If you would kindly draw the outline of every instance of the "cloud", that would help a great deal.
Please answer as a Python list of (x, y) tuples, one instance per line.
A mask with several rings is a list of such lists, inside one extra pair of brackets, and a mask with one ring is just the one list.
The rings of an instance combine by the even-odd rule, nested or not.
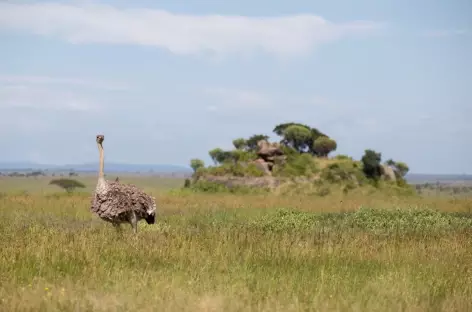
[(201, 15), (175, 14), (163, 10), (145, 9), (123, 9), (101, 4), (85, 3), (74, 4), (46, 3), (26, 4), (0, 3), (0, 28), (14, 30), (59, 38), (75, 44), (97, 43), (143, 45), (164, 48), (175, 54), (186, 55), (208, 53), (218, 56), (236, 53), (243, 54), (264, 51), (280, 57), (289, 57), (309, 53), (318, 45), (348, 37), (367, 34), (379, 28), (382, 24), (370, 21), (356, 21), (341, 23), (331, 22), (317, 15), (303, 14), (275, 17), (253, 17), (233, 15)]

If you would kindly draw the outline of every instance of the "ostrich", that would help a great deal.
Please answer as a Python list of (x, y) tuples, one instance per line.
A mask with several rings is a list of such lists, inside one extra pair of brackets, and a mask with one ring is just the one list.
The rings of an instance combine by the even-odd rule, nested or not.
[(91, 211), (97, 215), (103, 220), (112, 223), (114, 227), (118, 229), (121, 223), (130, 223), (135, 234), (137, 233), (137, 224), (139, 220), (143, 219), (149, 224), (155, 224), (156, 203), (154, 198), (145, 193), (134, 185), (130, 184), (123, 184), (116, 181), (106, 181), (104, 177), (104, 152), (102, 144), (104, 140), (104, 135), (97, 135), (96, 140), (99, 152), (99, 167), (98, 182), (92, 198)]

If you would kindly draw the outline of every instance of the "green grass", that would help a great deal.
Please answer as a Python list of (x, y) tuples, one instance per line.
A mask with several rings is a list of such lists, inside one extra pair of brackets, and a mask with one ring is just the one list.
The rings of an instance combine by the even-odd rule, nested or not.
[(135, 180), (156, 193), (160, 205), (157, 224), (151, 226), (140, 222), (138, 235), (134, 236), (129, 225), (124, 225), (121, 233), (90, 214), (88, 194), (69, 195), (27, 190), (29, 194), (8, 193), (0, 196), (0, 310), (7, 311), (341, 311), (472, 311), (472, 219), (470, 199), (440, 199), (377, 197), (289, 197), (285, 196), (173, 193), (165, 192), (164, 182)]
[[(61, 178), (60, 176), (50, 177), (52, 176), (40, 177), (12, 177), (0, 176), (0, 192), (9, 193), (13, 192), (18, 193), (43, 194), (62, 192), (60, 187), (53, 185), (49, 185), (50, 180)], [(113, 182), (118, 175), (121, 183), (132, 183), (148, 192), (158, 192), (162, 190), (166, 190), (183, 186), (185, 180), (181, 178), (161, 178), (153, 176), (123, 175), (117, 174), (111, 174), (105, 177)], [(97, 175), (82, 175), (84, 176), (73, 177), (69, 177), (86, 185), (86, 189), (77, 189), (78, 191), (90, 193), (95, 187), (97, 182)], [(65, 176), (64, 176), (64, 178), (70, 178)]]

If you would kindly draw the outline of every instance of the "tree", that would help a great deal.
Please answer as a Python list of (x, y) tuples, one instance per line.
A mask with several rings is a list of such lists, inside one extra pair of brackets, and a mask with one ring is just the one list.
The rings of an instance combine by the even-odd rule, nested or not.
[(233, 155), (231, 151), (225, 151), (220, 148), (216, 148), (208, 152), (210, 156), (211, 157), (215, 164), (220, 164), (233, 160)]
[(190, 167), (194, 170), (195, 173), (199, 168), (203, 168), (205, 165), (203, 160), (199, 159), (191, 159), (190, 163)]
[(244, 150), (247, 146), (247, 144), (246, 139), (242, 138), (238, 138), (238, 139), (233, 140), (233, 142), (232, 142), (235, 148), (239, 150)]
[(281, 143), (287, 146), (291, 146), (291, 143), (285, 135), (286, 131), (289, 127), (296, 126), (304, 128), (310, 131), (311, 134), (309, 140), (307, 137), (305, 142), (302, 145), (302, 149), (296, 148), (299, 152), (308, 152), (314, 155), (317, 155), (313, 147), (313, 142), (322, 136), (328, 136), (323, 133), (316, 128), (313, 128), (307, 125), (293, 122), (288, 123), (283, 123), (276, 126), (273, 130), (274, 133), (282, 137)]
[(399, 177), (404, 178), (409, 171), (409, 168), (407, 164), (403, 162), (398, 162), (394, 161), (391, 159), (390, 159), (386, 161), (386, 163), (387, 165), (392, 167), (396, 173)]
[(258, 147), (257, 144), (260, 140), (268, 140), (269, 138), (269, 136), (261, 134), (257, 134), (250, 137), (250, 138), (246, 140), (247, 149), (250, 151), (256, 151)]
[(373, 150), (367, 149), (362, 157), (361, 162), (362, 160), (363, 166), (363, 171), (366, 177), (373, 180), (377, 181), (380, 178), (381, 174), (381, 153), (378, 153)]
[(216, 148), (214, 149), (209, 151), (209, 154), (216, 166), (217, 163), (218, 165), (220, 158), (221, 160), (221, 155), (222, 155), (224, 151), (220, 148)]
[(396, 162), (396, 166), (397, 171), (400, 175), (403, 179), (409, 171), (409, 167), (406, 163), (402, 162)]
[(288, 127), (296, 125), (297, 126), (303, 127), (309, 130), (312, 128), (307, 125), (299, 123), (290, 122), (288, 123), (283, 123), (278, 125), (274, 127), (273, 132), (279, 136), (283, 136), (285, 131)]
[(49, 184), (52, 185), (56, 185), (62, 188), (67, 192), (70, 193), (76, 188), (85, 188), (85, 185), (77, 180), (63, 178), (61, 179), (57, 179), (51, 180)]
[(291, 125), (285, 129), (283, 133), (284, 143), (289, 146), (290, 146), (300, 152), (307, 151), (313, 143), (312, 138), (312, 134), (310, 129), (303, 126), (297, 125)]
[(332, 139), (325, 136), (321, 136), (316, 139), (313, 144), (313, 151), (318, 155), (322, 157), (327, 157), (329, 153), (336, 150), (337, 149), (337, 145), (336, 141)]
[(233, 162), (237, 162), (243, 160), (244, 156), (246, 153), (245, 151), (238, 149), (231, 151), (231, 159), (235, 161)]

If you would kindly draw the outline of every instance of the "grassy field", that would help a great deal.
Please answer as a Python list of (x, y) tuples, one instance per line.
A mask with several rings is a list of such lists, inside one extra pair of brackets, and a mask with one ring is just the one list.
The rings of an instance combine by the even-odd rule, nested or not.
[[(172, 192), (168, 190), (183, 185), (183, 180), (147, 178), (120, 177), (122, 182), (133, 182), (154, 194), (159, 202), (158, 221), (153, 227), (140, 222), (138, 235), (134, 236), (129, 225), (124, 225), (121, 234), (89, 212), (90, 193), (67, 195), (56, 187), (48, 185), (49, 178), (0, 178), (0, 311), (329, 311), (472, 311), (472, 199), (468, 197), (411, 198), (371, 196), (282, 197), (255, 195), (210, 195)], [(83, 192), (91, 191), (96, 178), (78, 178), (88, 186)]]

